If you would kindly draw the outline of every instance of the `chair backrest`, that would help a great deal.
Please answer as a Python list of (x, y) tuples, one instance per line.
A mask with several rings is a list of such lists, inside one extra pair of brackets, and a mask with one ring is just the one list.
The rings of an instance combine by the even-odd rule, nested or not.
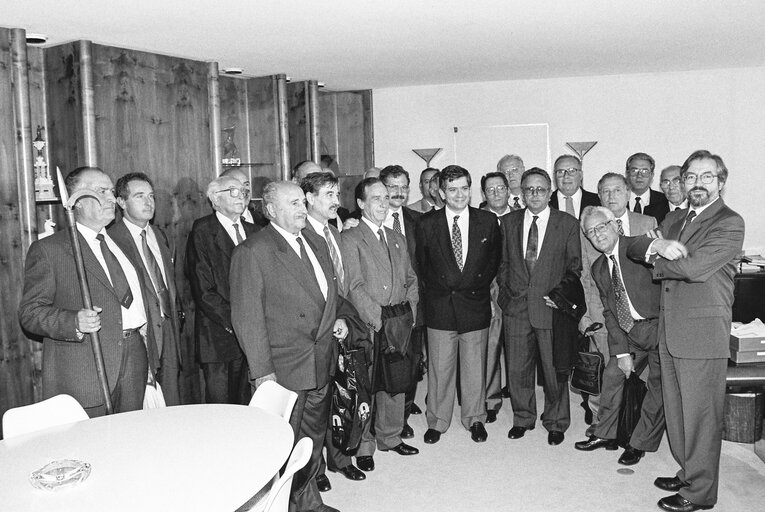
[(264, 512), (287, 512), (289, 507), (289, 497), (294, 474), (305, 466), (310, 458), (313, 447), (313, 441), (308, 437), (304, 437), (297, 442), (293, 449), (286, 466), (284, 473), (275, 481), (270, 490), (265, 505)]
[(282, 417), (287, 421), (289, 420), (298, 395), (294, 392), (287, 389), (273, 381), (265, 381), (256, 389), (250, 401), (249, 405), (261, 408)]
[(7, 439), (28, 433), (56, 426), (88, 419), (88, 415), (76, 399), (69, 395), (61, 394), (37, 403), (25, 406), (9, 409), (3, 416), (2, 421), (4, 438)]

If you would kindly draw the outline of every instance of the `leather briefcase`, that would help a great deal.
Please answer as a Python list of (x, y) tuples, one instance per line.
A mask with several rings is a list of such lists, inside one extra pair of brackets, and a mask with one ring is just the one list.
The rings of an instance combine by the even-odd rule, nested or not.
[(596, 347), (594, 352), (587, 350), (590, 340), (590, 335), (599, 329), (603, 325), (595, 323), (586, 329), (580, 341), (580, 349), (577, 355), (571, 377), (571, 388), (577, 391), (591, 395), (599, 395), (601, 392), (603, 373), (605, 366), (604, 356)]

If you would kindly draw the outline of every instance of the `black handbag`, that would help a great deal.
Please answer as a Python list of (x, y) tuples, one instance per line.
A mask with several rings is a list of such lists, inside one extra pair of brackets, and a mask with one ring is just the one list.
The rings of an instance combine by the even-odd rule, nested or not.
[(619, 413), (617, 431), (617, 441), (620, 447), (626, 447), (630, 440), (632, 434), (640, 419), (643, 400), (647, 391), (647, 386), (639, 377), (636, 372), (632, 372), (630, 376), (626, 381), (623, 388), (623, 397)]
[(571, 388), (577, 391), (591, 395), (598, 395), (601, 393), (603, 373), (605, 366), (605, 362), (603, 354), (599, 351), (594, 343), (595, 348), (594, 352), (589, 350), (590, 340), (590, 335), (602, 327), (601, 323), (595, 323), (587, 328), (580, 338), (580, 346), (576, 358), (571, 376)]
[(417, 363), (412, 343), (410, 343), (413, 320), (413, 314), (409, 303), (390, 306), (383, 306), (382, 311), (383, 328), (375, 334), (375, 347), (373, 381), (372, 387), (374, 392), (383, 391), (393, 394), (409, 391), (416, 382), (417, 374)]
[(343, 345), (339, 343), (340, 353), (338, 357), (338, 365), (333, 382), (332, 393), (331, 421), (332, 441), (336, 447), (347, 453), (356, 449), (359, 445), (363, 431), (371, 421), (371, 398), (368, 366), (364, 348), (359, 348), (346, 350)]

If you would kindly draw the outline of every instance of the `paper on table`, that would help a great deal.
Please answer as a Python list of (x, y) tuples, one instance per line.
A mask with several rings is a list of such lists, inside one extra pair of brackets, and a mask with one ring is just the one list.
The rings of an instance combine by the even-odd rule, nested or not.
[(733, 322), (731, 329), (731, 334), (740, 338), (747, 337), (765, 337), (765, 324), (758, 318), (749, 323), (745, 324), (738, 322)]

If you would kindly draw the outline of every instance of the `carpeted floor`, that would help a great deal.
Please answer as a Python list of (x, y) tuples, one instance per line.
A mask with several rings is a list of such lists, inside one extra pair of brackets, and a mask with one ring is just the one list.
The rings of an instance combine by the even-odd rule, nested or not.
[[(442, 511), (550, 511), (563, 512), (596, 511), (623, 512), (660, 510), (655, 503), (667, 493), (653, 486), (656, 476), (673, 476), (677, 469), (665, 437), (658, 452), (646, 454), (639, 464), (627, 468), (616, 463), (621, 451), (580, 452), (574, 449), (574, 442), (585, 439), (585, 425), (578, 398), (571, 397), (572, 424), (562, 445), (554, 447), (547, 445), (547, 432), (539, 425), (520, 440), (507, 439), (512, 417), (509, 400), (505, 400), (496, 423), (486, 425), (489, 439), (483, 444), (475, 444), (459, 421), (459, 408), (455, 405), (455, 415), (450, 428), (436, 445), (426, 445), (422, 438), (426, 428), (424, 415), (412, 416), (409, 423), (415, 429), (415, 438), (406, 442), (420, 449), (420, 454), (406, 457), (390, 453), (375, 453), (376, 468), (363, 482), (353, 482), (336, 473), (327, 473), (334, 488), (323, 495), (324, 502), (345, 512)], [(751, 445), (723, 442), (719, 496), (716, 511), (745, 512), (765, 512), (765, 463), (758, 458)], [(425, 410), (423, 395), (416, 402)], [(539, 388), (537, 395), (540, 401), (542, 393)]]

